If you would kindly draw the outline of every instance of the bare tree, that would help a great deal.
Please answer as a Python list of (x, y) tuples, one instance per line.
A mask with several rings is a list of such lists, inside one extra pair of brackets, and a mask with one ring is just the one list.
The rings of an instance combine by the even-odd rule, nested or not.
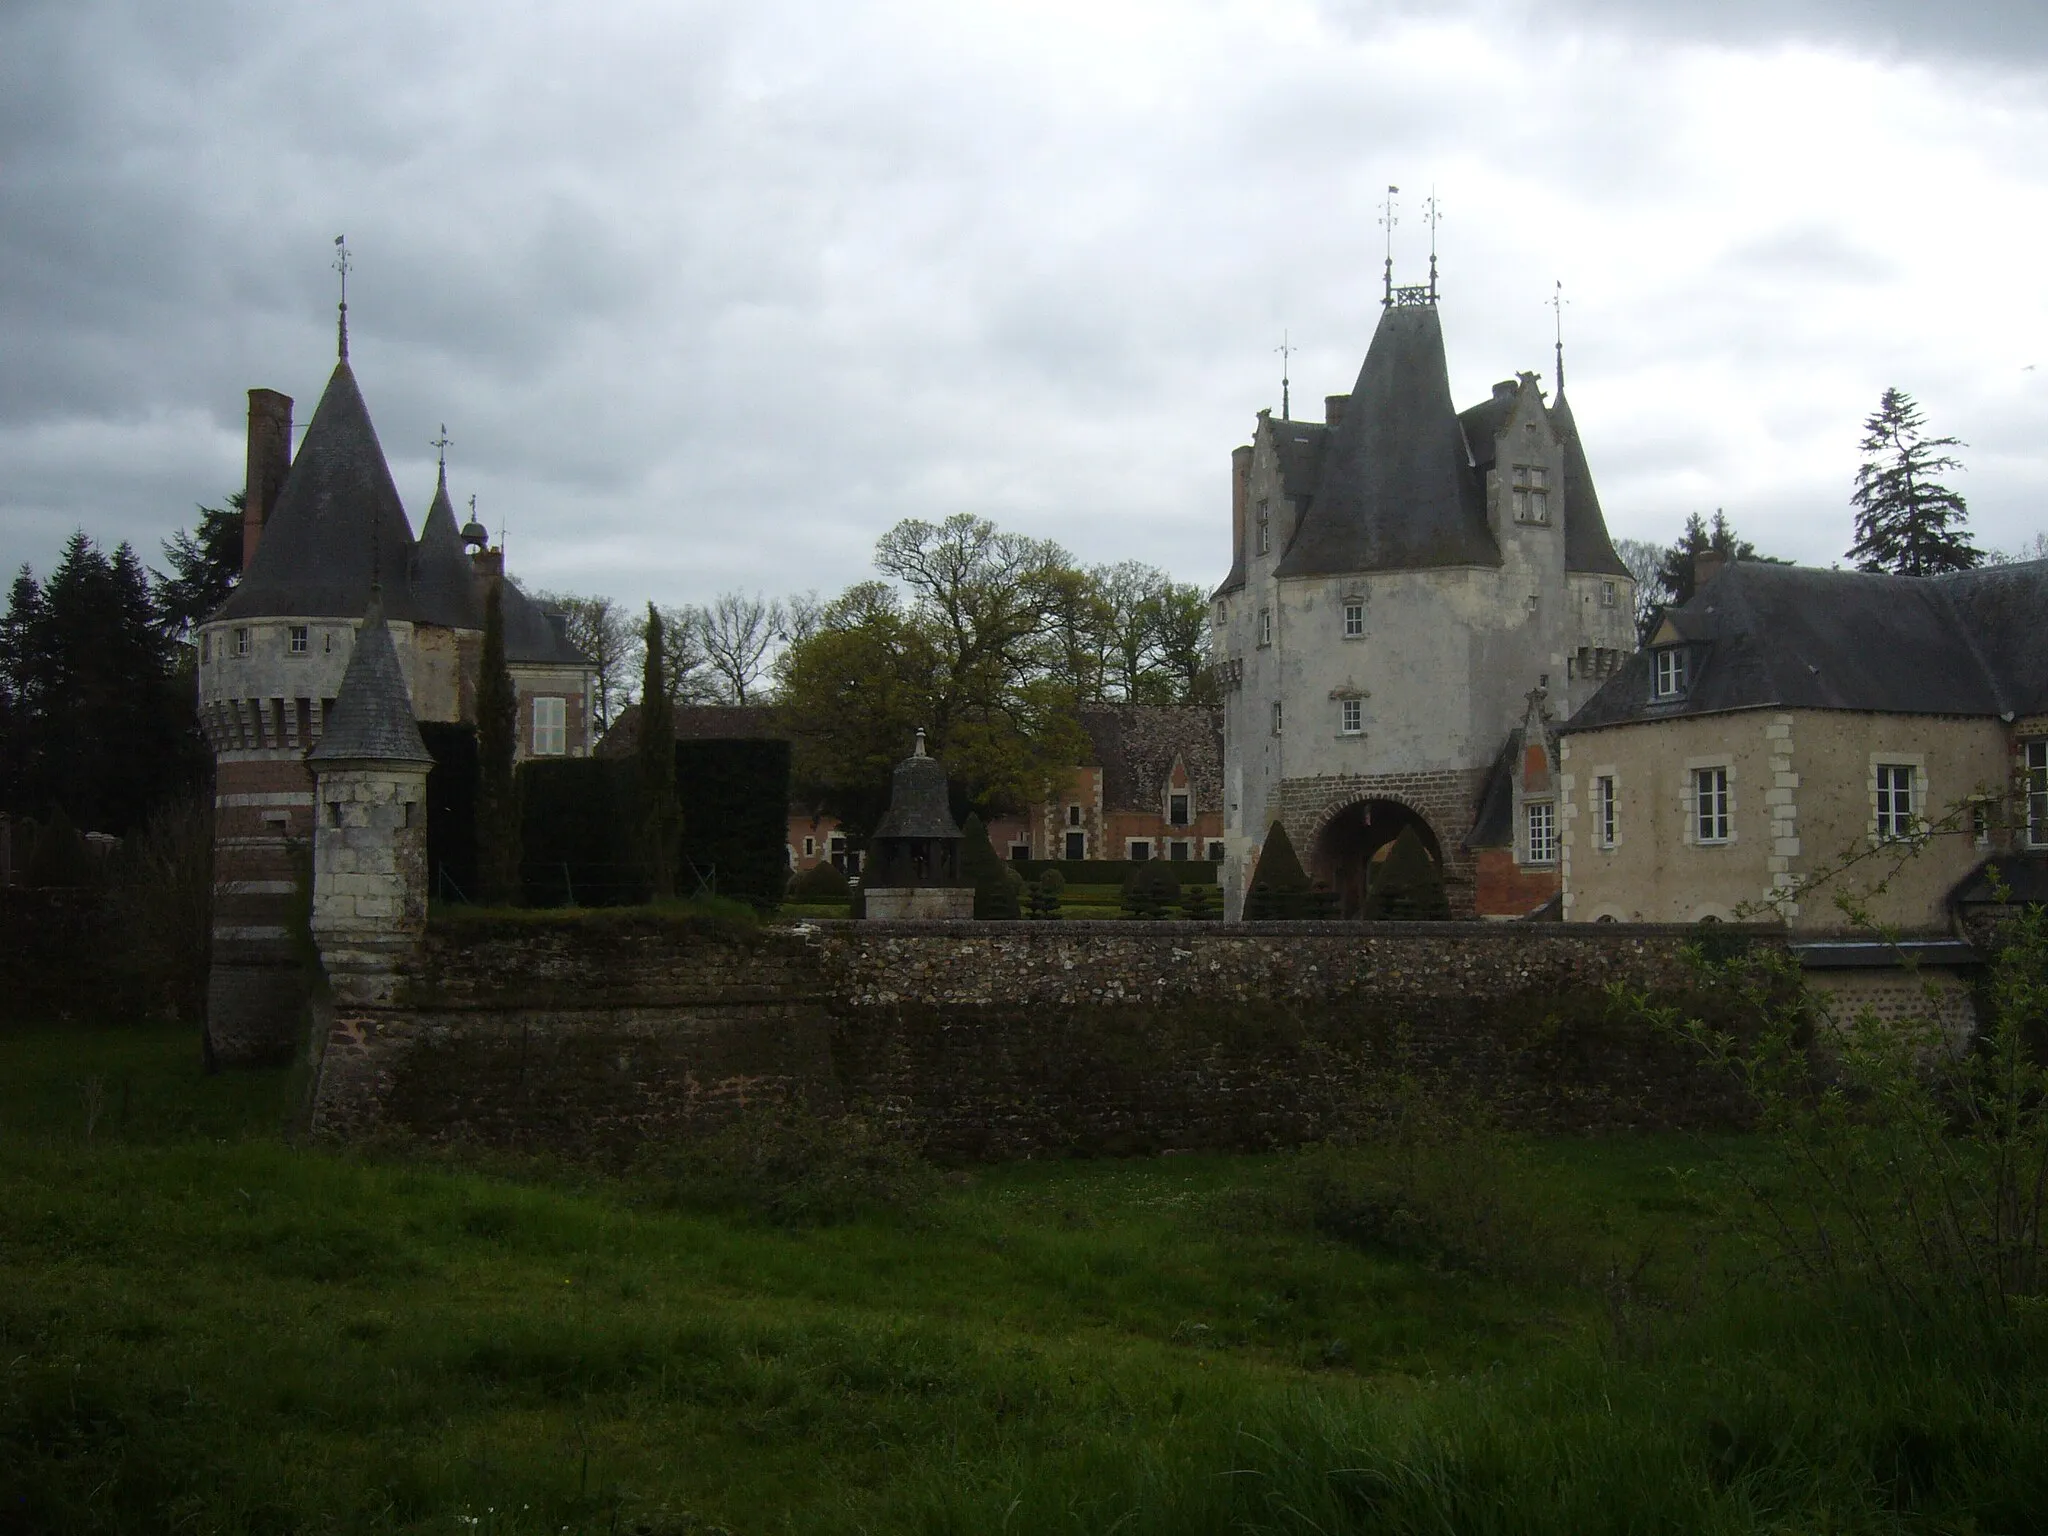
[(1645, 637), (1651, 615), (1663, 601), (1660, 571), (1667, 551), (1653, 541), (1634, 538), (1622, 538), (1615, 541), (1616, 551), (1635, 583), (1633, 619), (1639, 640)]
[(566, 616), (568, 639), (592, 661), (595, 673), (591, 706), (598, 734), (607, 731), (618, 712), (630, 698), (633, 679), (639, 671), (642, 646), (635, 624), (620, 605), (607, 596), (557, 592), (537, 592), (533, 596), (544, 610)]
[(1985, 563), (1997, 565), (2044, 561), (2048, 561), (2048, 530), (2034, 533), (2030, 540), (2024, 541), (2011, 551), (1988, 551), (1985, 556)]
[(787, 645), (801, 644), (819, 632), (829, 605), (814, 588), (785, 599), (782, 605), (783, 619), (780, 629), (780, 640)]
[(743, 706), (750, 702), (749, 689), (754, 690), (754, 701), (760, 697), (759, 682), (767, 668), (768, 655), (779, 639), (786, 620), (781, 602), (734, 590), (719, 595), (707, 608), (697, 611), (697, 642), (726, 702)]
[(665, 689), (672, 704), (685, 705), (723, 702), (718, 678), (710, 664), (702, 643), (703, 610), (693, 605), (661, 606)]

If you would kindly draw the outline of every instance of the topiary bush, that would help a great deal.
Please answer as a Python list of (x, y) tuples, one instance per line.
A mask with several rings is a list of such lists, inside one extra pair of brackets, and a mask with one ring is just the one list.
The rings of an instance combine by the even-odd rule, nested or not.
[(1329, 893), (1314, 891), (1283, 825), (1276, 820), (1271, 826), (1259, 856), (1245, 908), (1245, 919), (1253, 921), (1293, 920), (1328, 916), (1332, 901)]
[(1156, 920), (1176, 915), (1180, 900), (1180, 888), (1171, 865), (1165, 861), (1150, 860), (1139, 863), (1126, 881), (1123, 890), (1123, 908), (1128, 917), (1144, 920)]
[(1450, 914), (1442, 875), (1412, 824), (1401, 831), (1385, 859), (1373, 868), (1363, 914), (1369, 920), (1447, 920)]
[(788, 899), (797, 902), (823, 904), (847, 902), (851, 890), (845, 875), (829, 861), (822, 861), (794, 876), (788, 888)]
[(1028, 913), (1032, 919), (1048, 921), (1061, 919), (1061, 899), (1066, 883), (1057, 868), (1047, 868), (1030, 887)]
[(1011, 873), (995, 852), (980, 816), (970, 814), (962, 827), (961, 875), (974, 887), (974, 919), (979, 920), (1014, 920), (1018, 918), (1018, 886), (1012, 883)]

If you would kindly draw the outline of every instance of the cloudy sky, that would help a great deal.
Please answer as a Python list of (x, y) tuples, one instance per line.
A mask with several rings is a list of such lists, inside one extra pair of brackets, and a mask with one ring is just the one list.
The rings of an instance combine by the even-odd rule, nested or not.
[(1136, 557), (1208, 584), (1227, 568), (1228, 452), (1279, 397), (1279, 340), (1291, 336), (1297, 415), (1350, 386), (1378, 315), (1384, 188), (1398, 182), (1397, 281), (1423, 277), (1422, 193), (1438, 189), (1444, 324), (1461, 405), (1520, 368), (1549, 369), (1553, 281), (1563, 280), (1571, 392), (1614, 533), (1669, 540), (1688, 511), (1720, 508), (1765, 550), (1825, 564), (1847, 548), (1858, 426), (1887, 384), (1914, 392), (1935, 429), (1963, 437), (1973, 526), (1983, 544), (2016, 547), (2048, 522), (2048, 7), (2035, 0), (1558, 0), (1459, 4), (1170, 0), (753, 0), (748, 4), (274, 4), (0, 0), (0, 561), (45, 569), (72, 528), (145, 551), (240, 483), (247, 387), (281, 388), (308, 419), (333, 359), (332, 236), (349, 236), (353, 362), (415, 523), (433, 487), (431, 438), (447, 423), (454, 489), (509, 535), (512, 567), (530, 584), (686, 602), (732, 587), (833, 591), (866, 574), (874, 538), (898, 518), (970, 511), (1063, 543), (1086, 563)]

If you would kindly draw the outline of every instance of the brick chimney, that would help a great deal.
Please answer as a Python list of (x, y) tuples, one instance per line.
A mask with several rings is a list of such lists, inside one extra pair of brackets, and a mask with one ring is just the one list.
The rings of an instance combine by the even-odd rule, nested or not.
[(474, 575), (479, 584), (479, 593), (485, 593), (503, 577), (504, 559), (502, 548), (481, 548), (472, 551), (470, 556)]
[(284, 482), (290, 461), (293, 400), (278, 391), (260, 388), (248, 390), (249, 405), (243, 523), (242, 569), (249, 570), (268, 518)]
[(1693, 562), (1694, 588), (1696, 592), (1703, 588), (1724, 570), (1727, 558), (1720, 551), (1709, 549), (1695, 555)]
[(1349, 394), (1327, 395), (1325, 401), (1325, 423), (1331, 429), (1335, 429), (1341, 422), (1350, 398)]
[(1249, 495), (1249, 480), (1253, 451), (1251, 445), (1242, 445), (1232, 450), (1232, 523), (1234, 540), (1233, 565), (1247, 556), (1247, 519)]

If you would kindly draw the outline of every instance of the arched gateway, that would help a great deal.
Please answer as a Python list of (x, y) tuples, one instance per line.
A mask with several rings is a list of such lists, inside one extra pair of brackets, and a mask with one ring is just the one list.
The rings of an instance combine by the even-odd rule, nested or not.
[(1443, 849), (1436, 832), (1425, 816), (1399, 801), (1375, 798), (1351, 801), (1327, 817), (1315, 835), (1310, 851), (1309, 872), (1313, 881), (1337, 893), (1339, 915), (1346, 918), (1362, 917), (1371, 866), (1406, 828), (1414, 827), (1439, 871), (1444, 867)]

